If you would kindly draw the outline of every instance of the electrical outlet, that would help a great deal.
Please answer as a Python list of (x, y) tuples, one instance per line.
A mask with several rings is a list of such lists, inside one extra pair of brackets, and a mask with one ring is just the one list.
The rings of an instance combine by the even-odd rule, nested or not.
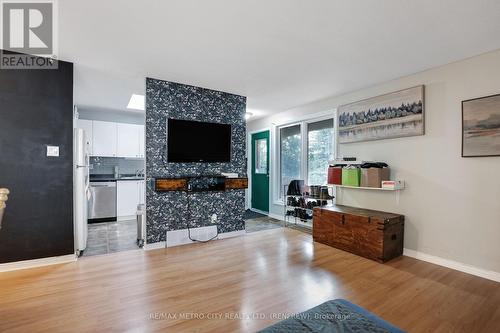
[(48, 144), (47, 149), (46, 157), (59, 157), (59, 146), (49, 146)]
[(216, 224), (218, 221), (218, 219), (217, 214), (213, 213), (215, 214), (212, 214), (211, 218), (211, 222), (212, 224)]

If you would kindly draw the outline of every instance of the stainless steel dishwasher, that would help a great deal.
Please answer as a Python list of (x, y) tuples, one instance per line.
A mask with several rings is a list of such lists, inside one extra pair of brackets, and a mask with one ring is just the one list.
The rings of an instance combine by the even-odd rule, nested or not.
[(112, 221), (116, 221), (117, 211), (117, 206), (116, 181), (105, 181), (101, 182), (90, 182), (90, 189), (91, 195), (88, 208), (88, 215), (89, 223)]

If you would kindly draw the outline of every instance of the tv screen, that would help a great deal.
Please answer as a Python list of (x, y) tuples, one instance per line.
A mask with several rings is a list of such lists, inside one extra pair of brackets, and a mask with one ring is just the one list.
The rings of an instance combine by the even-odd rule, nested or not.
[(231, 125), (227, 124), (212, 123), (172, 119), (168, 119), (167, 130), (168, 154), (167, 158), (168, 162), (230, 162), (231, 156)]

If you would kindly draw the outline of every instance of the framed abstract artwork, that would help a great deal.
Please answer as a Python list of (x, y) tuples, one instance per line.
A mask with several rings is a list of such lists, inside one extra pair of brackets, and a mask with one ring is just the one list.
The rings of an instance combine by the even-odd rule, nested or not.
[(425, 131), (424, 120), (424, 85), (406, 89), (341, 106), (338, 109), (339, 143), (347, 143), (413, 136), (424, 135)]
[(462, 104), (462, 157), (475, 157), (500, 156), (500, 94), (498, 95), (489, 96), (463, 101)]

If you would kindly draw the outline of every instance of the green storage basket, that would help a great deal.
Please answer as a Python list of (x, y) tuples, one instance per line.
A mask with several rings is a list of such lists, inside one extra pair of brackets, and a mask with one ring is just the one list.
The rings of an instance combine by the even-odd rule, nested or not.
[(349, 186), (359, 187), (360, 185), (360, 169), (358, 168), (343, 168), (342, 171), (342, 185)]

